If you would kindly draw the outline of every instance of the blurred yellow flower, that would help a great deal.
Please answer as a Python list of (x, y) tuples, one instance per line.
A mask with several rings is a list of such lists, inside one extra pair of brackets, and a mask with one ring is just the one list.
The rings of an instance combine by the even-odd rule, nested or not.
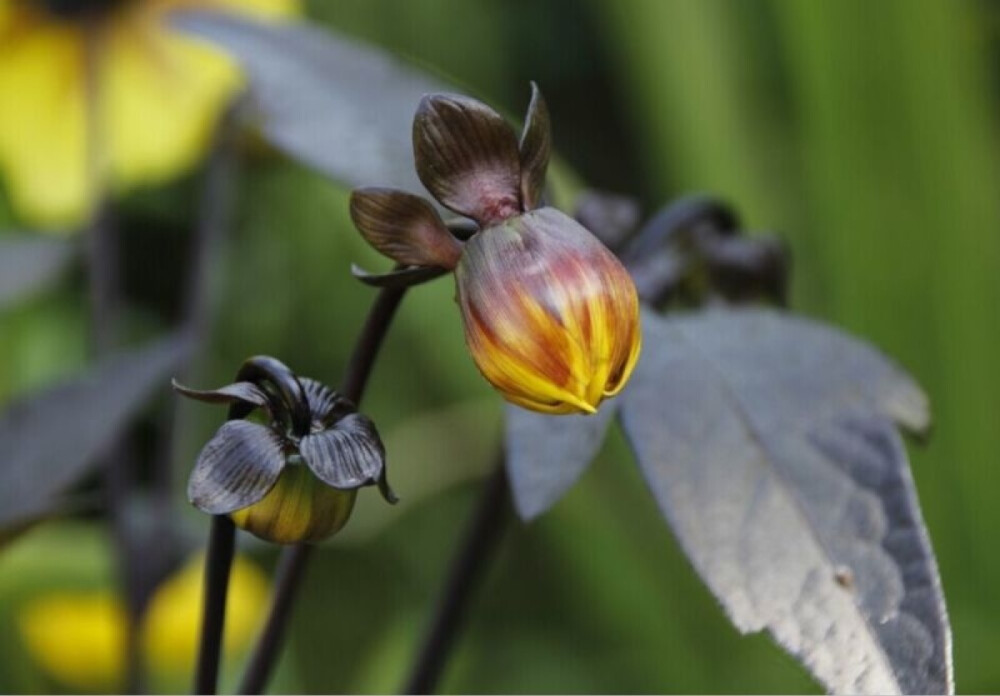
[[(203, 608), (204, 556), (200, 555), (160, 586), (151, 601), (146, 614), (143, 635), (143, 644), (148, 666), (152, 669), (165, 672), (189, 674), (193, 671), (200, 637), (200, 626)], [(223, 649), (226, 657), (233, 657), (248, 648), (263, 620), (268, 603), (269, 585), (267, 578), (258, 566), (246, 559), (237, 556), (233, 563), (227, 597), (226, 616)]]
[(125, 616), (121, 601), (107, 591), (93, 592), (70, 592), (47, 595), (34, 600), (21, 611), (19, 625), (29, 652), (45, 671), (62, 683), (86, 691), (112, 690), (119, 688), (123, 667)]
[[(29, 653), (46, 672), (63, 684), (84, 691), (106, 691), (119, 689), (124, 675), (125, 612), (121, 599), (108, 590), (86, 592), (74, 591), (54, 592), (34, 598), (18, 613), (18, 624)], [(150, 602), (142, 629), (142, 643), (145, 663), (156, 675), (188, 675), (194, 668), (198, 643), (202, 608), (202, 577), (205, 557), (199, 555), (157, 589)], [(257, 566), (244, 558), (238, 557), (234, 560), (227, 602), (224, 652), (228, 659), (248, 648), (263, 618), (268, 596), (268, 579)]]
[(194, 165), (204, 151), (213, 126), (228, 100), (242, 85), (235, 63), (218, 51), (168, 28), (166, 13), (179, 8), (225, 9), (266, 19), (287, 16), (297, 12), (300, 0), (0, 0), (0, 165), (13, 206), (26, 221), (39, 226), (68, 226), (86, 219), (102, 186), (120, 190), (131, 185), (162, 181)]

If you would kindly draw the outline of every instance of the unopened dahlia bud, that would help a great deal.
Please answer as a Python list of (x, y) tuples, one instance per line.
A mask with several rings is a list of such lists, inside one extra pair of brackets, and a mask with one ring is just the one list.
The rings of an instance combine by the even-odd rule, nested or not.
[(478, 369), (508, 400), (531, 410), (559, 414), (579, 412), (593, 413), (604, 398), (619, 393), (637, 361), (640, 345), (638, 300), (631, 278), (617, 259), (596, 239), (571, 218), (552, 208), (544, 208), (511, 218), (474, 236), (467, 244), (455, 272), (467, 343)]
[[(351, 196), (351, 214), (356, 225), (372, 246), (404, 266), (454, 270), (467, 343), (479, 371), (507, 400), (529, 409), (551, 414), (594, 413), (602, 400), (621, 391), (637, 361), (641, 343), (637, 292), (629, 274), (614, 255), (582, 225), (555, 209), (541, 205), (551, 146), (548, 111), (535, 85), (521, 140), (499, 114), (478, 101), (457, 95), (429, 95), (422, 100), (414, 120), (413, 135), (417, 173), (423, 184), (443, 206), (476, 222), (476, 231), (463, 243), (452, 233), (432, 207), (411, 194), (383, 189), (359, 189)], [(418, 281), (433, 276), (397, 271), (386, 283), (409, 277)]]

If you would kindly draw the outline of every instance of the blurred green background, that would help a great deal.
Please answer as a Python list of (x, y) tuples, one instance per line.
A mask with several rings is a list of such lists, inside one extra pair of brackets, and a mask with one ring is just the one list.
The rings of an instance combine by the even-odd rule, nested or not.
[[(683, 192), (707, 190), (732, 202), (751, 229), (776, 232), (788, 240), (794, 256), (793, 308), (835, 324), (876, 344), (914, 374), (931, 396), (936, 425), (928, 446), (911, 448), (914, 475), (941, 569), (953, 629), (958, 690), (968, 692), (1000, 691), (1000, 592), (998, 476), (995, 460), (1000, 447), (1000, 235), (1000, 4), (949, 0), (546, 0), (312, 0), (308, 14), (317, 22), (373, 42), (439, 73), (509, 113), (522, 113), (534, 78), (548, 98), (558, 152), (589, 185), (640, 197), (648, 213)], [(448, 692), (813, 692), (819, 687), (765, 636), (739, 637), (684, 560), (616, 434), (581, 483), (544, 519), (507, 534), (442, 687)], [(363, 408), (378, 420), (389, 447), (390, 477), (404, 502), (390, 511), (368, 490), (347, 531), (316, 556), (284, 656), (278, 688), (291, 691), (368, 692), (398, 689), (446, 562), (499, 436), (499, 403), (466, 356), (449, 279), (413, 291), (400, 313)], [(196, 369), (197, 387), (222, 384), (248, 354), (273, 353), (303, 374), (335, 383), (373, 292), (349, 278), (350, 262), (381, 270), (387, 265), (360, 242), (347, 217), (346, 192), (291, 162), (257, 155), (243, 169), (236, 229), (216, 281), (221, 300), (211, 340)], [(85, 307), (75, 275), (58, 288), (0, 317), (0, 396), (4, 399), (72, 371), (85, 361)], [(163, 270), (189, 233), (196, 178), (125, 200), (131, 322), (155, 329), (167, 315), (153, 311), (177, 281)], [(0, 554), (0, 686), (19, 691), (33, 686), (13, 621), (18, 599), (47, 574), (72, 575), (63, 564), (5, 562)], [(222, 416), (215, 410), (193, 405), (183, 410), (184, 438), (177, 457), (178, 482)], [(274, 550), (248, 543), (246, 549), (270, 566)], [(194, 528), (204, 522), (179, 502), (177, 512)]]

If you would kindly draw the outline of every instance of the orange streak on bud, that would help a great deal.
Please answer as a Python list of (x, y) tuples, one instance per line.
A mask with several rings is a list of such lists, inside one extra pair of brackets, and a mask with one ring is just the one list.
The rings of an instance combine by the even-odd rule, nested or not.
[(476, 364), (486, 379), (509, 401), (531, 410), (552, 414), (594, 413), (603, 399), (618, 393), (624, 386), (639, 356), (640, 340), (638, 297), (630, 275), (613, 254), (577, 222), (555, 209), (545, 208), (518, 216), (478, 233), (467, 244), (455, 273), (467, 344)]

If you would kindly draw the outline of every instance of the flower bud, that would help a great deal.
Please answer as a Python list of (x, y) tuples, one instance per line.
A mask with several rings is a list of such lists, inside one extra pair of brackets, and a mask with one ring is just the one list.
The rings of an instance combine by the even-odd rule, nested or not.
[[(229, 515), (236, 525), (267, 541), (284, 544), (321, 541), (341, 529), (351, 514), (358, 488), (376, 484), (387, 502), (397, 502), (386, 480), (384, 448), (374, 423), (356, 410), (353, 403), (317, 381), (294, 375), (284, 364), (266, 355), (248, 359), (237, 374), (237, 382), (215, 390), (199, 391), (174, 383), (174, 389), (187, 397), (209, 403), (230, 403), (230, 420), (223, 424), (201, 450), (188, 483), (189, 500), (202, 511), (214, 515)], [(264, 422), (248, 420), (256, 411)]]
[(602, 400), (621, 391), (638, 359), (640, 341), (638, 297), (633, 281), (616, 257), (579, 223), (543, 203), (546, 171), (552, 153), (549, 112), (535, 84), (521, 139), (498, 113), (476, 100), (457, 95), (435, 94), (423, 97), (413, 123), (414, 156), (419, 179), (440, 204), (475, 223), (471, 236), (451, 230), (429, 204), (403, 191), (369, 188), (353, 192), (350, 215), (361, 233), (372, 246), (404, 267), (384, 276), (361, 275), (369, 284), (414, 284), (440, 275), (434, 271), (454, 270), (467, 344), (480, 373), (508, 400), (528, 409), (551, 414), (594, 413)]
[(483, 230), (468, 241), (455, 273), (467, 344), (475, 362), (485, 378), (509, 400), (528, 409), (555, 414), (580, 412), (593, 413), (602, 400), (621, 391), (636, 363), (640, 348), (639, 309), (634, 283), (621, 263), (592, 235), (572, 219), (553, 208), (543, 208), (516, 216)]

